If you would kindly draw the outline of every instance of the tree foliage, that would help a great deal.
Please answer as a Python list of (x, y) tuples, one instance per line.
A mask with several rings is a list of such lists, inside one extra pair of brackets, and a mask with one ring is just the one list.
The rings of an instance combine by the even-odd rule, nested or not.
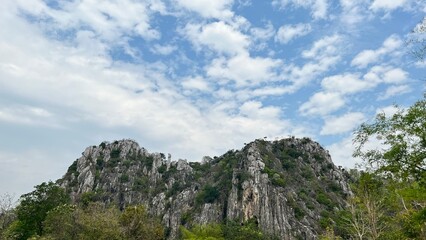
[(195, 225), (189, 230), (181, 226), (181, 231), (182, 239), (195, 240), (221, 240), (225, 239), (230, 240), (244, 240), (248, 239), (253, 240), (268, 240), (277, 239), (279, 238), (262, 233), (257, 224), (257, 220), (254, 218), (242, 223), (235, 221), (228, 220), (221, 224), (215, 224), (217, 223), (202, 225)]
[(425, 59), (426, 55), (426, 17), (424, 17), (422, 21), (418, 23), (411, 33), (408, 37), (407, 44), (410, 48), (411, 52), (417, 60), (423, 61)]
[[(351, 228), (358, 239), (364, 239), (364, 235), (367, 239), (426, 239), (426, 95), (407, 109), (400, 109), (392, 116), (387, 116), (383, 113), (377, 115), (375, 122), (370, 124), (363, 124), (356, 132), (354, 141), (357, 145), (354, 155), (363, 158), (368, 165), (370, 172), (363, 174), (358, 182), (353, 186), (354, 196), (350, 199), (348, 214), (351, 224)], [(366, 143), (374, 137), (382, 141), (383, 149), (365, 149)]]
[(8, 234), (13, 236), (16, 239), (27, 239), (34, 235), (43, 235), (43, 226), (42, 224), (46, 217), (49, 211), (58, 206), (69, 202), (69, 197), (61, 187), (52, 182), (48, 182), (35, 186), (35, 190), (27, 194), (21, 196), (19, 205), (16, 208), (16, 214), (17, 218), (16, 222), (9, 227)]
[(143, 240), (147, 239), (154, 240), (160, 240), (164, 238), (164, 230), (159, 220), (155, 218), (150, 217), (147, 212), (144, 206), (140, 205), (138, 206), (133, 206), (127, 207), (120, 217), (120, 223), (122, 227), (125, 238), (131, 240)]
[(2, 237), (1, 237), (10, 224), (12, 223), (16, 216), (13, 207), (14, 202), (13, 199), (13, 195), (6, 193), (0, 196), (0, 239), (2, 239)]
[[(416, 181), (424, 187), (426, 186), (426, 93), (424, 98), (418, 101), (412, 106), (406, 110), (399, 108), (398, 112), (389, 117), (383, 113), (377, 114), (375, 123), (369, 124), (362, 124), (356, 132), (354, 141), (357, 145), (354, 156), (363, 158), (367, 163), (376, 168), (378, 172), (389, 174), (393, 177), (406, 181), (411, 179)], [(365, 144), (374, 137), (380, 139), (387, 148), (383, 149), (365, 149)]]

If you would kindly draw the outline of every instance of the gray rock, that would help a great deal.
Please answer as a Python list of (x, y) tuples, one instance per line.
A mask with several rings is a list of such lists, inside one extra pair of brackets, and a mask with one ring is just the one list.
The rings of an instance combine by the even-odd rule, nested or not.
[(254, 219), (263, 232), (284, 239), (316, 239), (323, 229), (319, 224), (322, 213), (337, 211), (345, 205), (345, 196), (351, 195), (343, 172), (333, 164), (329, 154), (319, 144), (308, 139), (289, 138), (271, 142), (258, 140), (248, 144), (241, 150), (228, 152), (222, 156), (216, 158), (204, 157), (202, 163), (187, 162), (186, 160), (171, 161), (171, 157), (160, 153), (150, 153), (131, 140), (122, 140), (87, 148), (76, 162), (76, 171), (69, 170), (59, 182), (67, 189), (74, 201), (78, 202), (82, 194), (89, 192), (95, 193), (96, 200), (103, 201), (107, 204), (116, 204), (122, 209), (129, 205), (138, 204), (146, 205), (150, 213), (162, 219), (163, 224), (169, 231), (168, 239), (177, 239), (180, 224), (190, 228), (193, 224), (219, 223), (226, 219), (242, 222)]

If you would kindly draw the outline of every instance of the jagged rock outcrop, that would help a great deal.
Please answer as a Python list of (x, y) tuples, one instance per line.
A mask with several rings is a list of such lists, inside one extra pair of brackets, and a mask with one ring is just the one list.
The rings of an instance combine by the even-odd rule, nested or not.
[(58, 181), (66, 188), (74, 201), (89, 198), (111, 204), (116, 204), (122, 209), (131, 204), (145, 204), (152, 214), (161, 217), (169, 239), (176, 239), (180, 225), (190, 226), (194, 224), (202, 224), (214, 222), (221, 222), (225, 219), (235, 220), (241, 222), (254, 219), (265, 233), (277, 236), (281, 239), (315, 239), (330, 220), (330, 215), (343, 207), (345, 196), (350, 194), (343, 171), (333, 164), (329, 155), (319, 144), (308, 139), (289, 138), (271, 142), (258, 140), (248, 144), (241, 150), (232, 150), (219, 157), (205, 157), (202, 162), (172, 161), (161, 153), (150, 153), (132, 140), (122, 140), (90, 147), (83, 152), (81, 157), (72, 164), (63, 178)]

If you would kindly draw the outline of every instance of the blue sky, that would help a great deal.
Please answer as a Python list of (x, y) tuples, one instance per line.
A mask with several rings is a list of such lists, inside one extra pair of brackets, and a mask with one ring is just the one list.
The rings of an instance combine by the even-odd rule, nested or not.
[(422, 97), (425, 88), (424, 83), (426, 64), (411, 57), (406, 41), (413, 35), (411, 31), (421, 22), (426, 14), (426, 2), (411, 0), (281, 0), (267, 1), (233, 0), (152, 0), (139, 1), (127, 0), (114, 1), (76, 0), (61, 1), (47, 0), (5, 0), (0, 7), (0, 171), (0, 194), (7, 192), (18, 195), (30, 191), (35, 184), (59, 178), (86, 147), (117, 139), (132, 138), (151, 152), (171, 153), (174, 160), (181, 158), (199, 162), (202, 157), (220, 155), (230, 149), (241, 149), (245, 143), (267, 136), (271, 140), (292, 136), (313, 138), (329, 150), (335, 164), (352, 168), (358, 160), (351, 158), (353, 129), (363, 122), (372, 120), (377, 112), (394, 113), (393, 102), (406, 107)]

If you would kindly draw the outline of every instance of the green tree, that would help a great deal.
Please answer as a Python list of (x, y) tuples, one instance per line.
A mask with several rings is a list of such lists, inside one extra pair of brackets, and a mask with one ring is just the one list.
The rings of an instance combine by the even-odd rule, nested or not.
[(0, 196), (0, 239), (2, 239), (2, 236), (5, 231), (14, 220), (16, 216), (15, 215), (13, 208), (13, 196), (7, 193)]
[[(355, 133), (354, 143), (356, 144), (356, 150), (353, 155), (361, 157), (370, 168), (371, 173), (379, 177), (383, 178), (385, 186), (381, 189), (387, 189), (384, 193), (388, 200), (385, 204), (386, 210), (385, 215), (388, 219), (385, 223), (390, 227), (382, 235), (384, 239), (426, 239), (426, 93), (423, 98), (415, 103), (407, 109), (399, 109), (393, 116), (387, 116), (383, 113), (377, 115), (375, 122), (368, 124), (363, 124)], [(383, 142), (383, 149), (366, 149), (365, 144), (373, 138), (377, 138)], [(363, 195), (355, 192), (356, 197), (363, 198)]]
[(46, 217), (45, 221), (43, 222), (44, 232), (45, 235), (54, 239), (69, 240), (75, 240), (79, 239), (79, 235), (81, 231), (81, 224), (79, 223), (77, 206), (68, 204), (64, 204), (57, 207), (51, 210)]
[(159, 220), (155, 218), (149, 216), (144, 206), (140, 205), (138, 206), (133, 206), (127, 207), (120, 217), (120, 223), (122, 227), (125, 239), (134, 240), (157, 240), (164, 239), (164, 230)]
[(180, 231), (181, 229), (182, 238), (186, 240), (223, 240), (225, 239), (223, 235), (222, 227), (220, 224), (216, 224), (212, 223), (213, 224), (201, 225), (196, 225), (189, 230), (183, 227), (181, 227)]
[(95, 202), (90, 204), (84, 209), (78, 208), (76, 214), (77, 221), (81, 229), (78, 235), (78, 239), (85, 240), (99, 239), (108, 240), (116, 240), (123, 239), (120, 223), (119, 222), (120, 212), (117, 208), (113, 207), (106, 207), (104, 203)]
[(8, 232), (10, 238), (19, 239), (27, 239), (33, 235), (37, 235), (41, 236), (43, 233), (43, 223), (49, 211), (60, 205), (70, 202), (69, 196), (65, 193), (64, 189), (52, 182), (48, 182), (35, 186), (35, 190), (30, 193), (21, 196), (19, 205), (16, 208), (16, 214), (17, 218), (16, 222), (9, 227)]
[[(412, 180), (416, 181), (424, 187), (426, 186), (426, 93), (423, 99), (418, 101), (412, 106), (406, 110), (400, 109), (392, 116), (388, 117), (383, 113), (378, 114), (374, 123), (370, 124), (362, 124), (356, 132), (354, 141), (357, 146), (353, 156), (360, 157), (376, 169), (379, 173), (389, 174), (393, 178), (397, 178), (406, 181)], [(373, 137), (380, 139), (387, 148), (383, 149), (365, 149), (365, 144)]]
[(351, 235), (353, 239), (380, 239), (387, 230), (389, 230), (390, 224), (388, 221), (387, 215), (393, 213), (392, 208), (389, 202), (393, 201), (390, 194), (387, 190), (381, 178), (377, 175), (373, 173), (361, 172), (359, 177), (351, 187), (354, 195), (348, 198), (347, 204), (346, 214), (342, 216), (347, 229)]

